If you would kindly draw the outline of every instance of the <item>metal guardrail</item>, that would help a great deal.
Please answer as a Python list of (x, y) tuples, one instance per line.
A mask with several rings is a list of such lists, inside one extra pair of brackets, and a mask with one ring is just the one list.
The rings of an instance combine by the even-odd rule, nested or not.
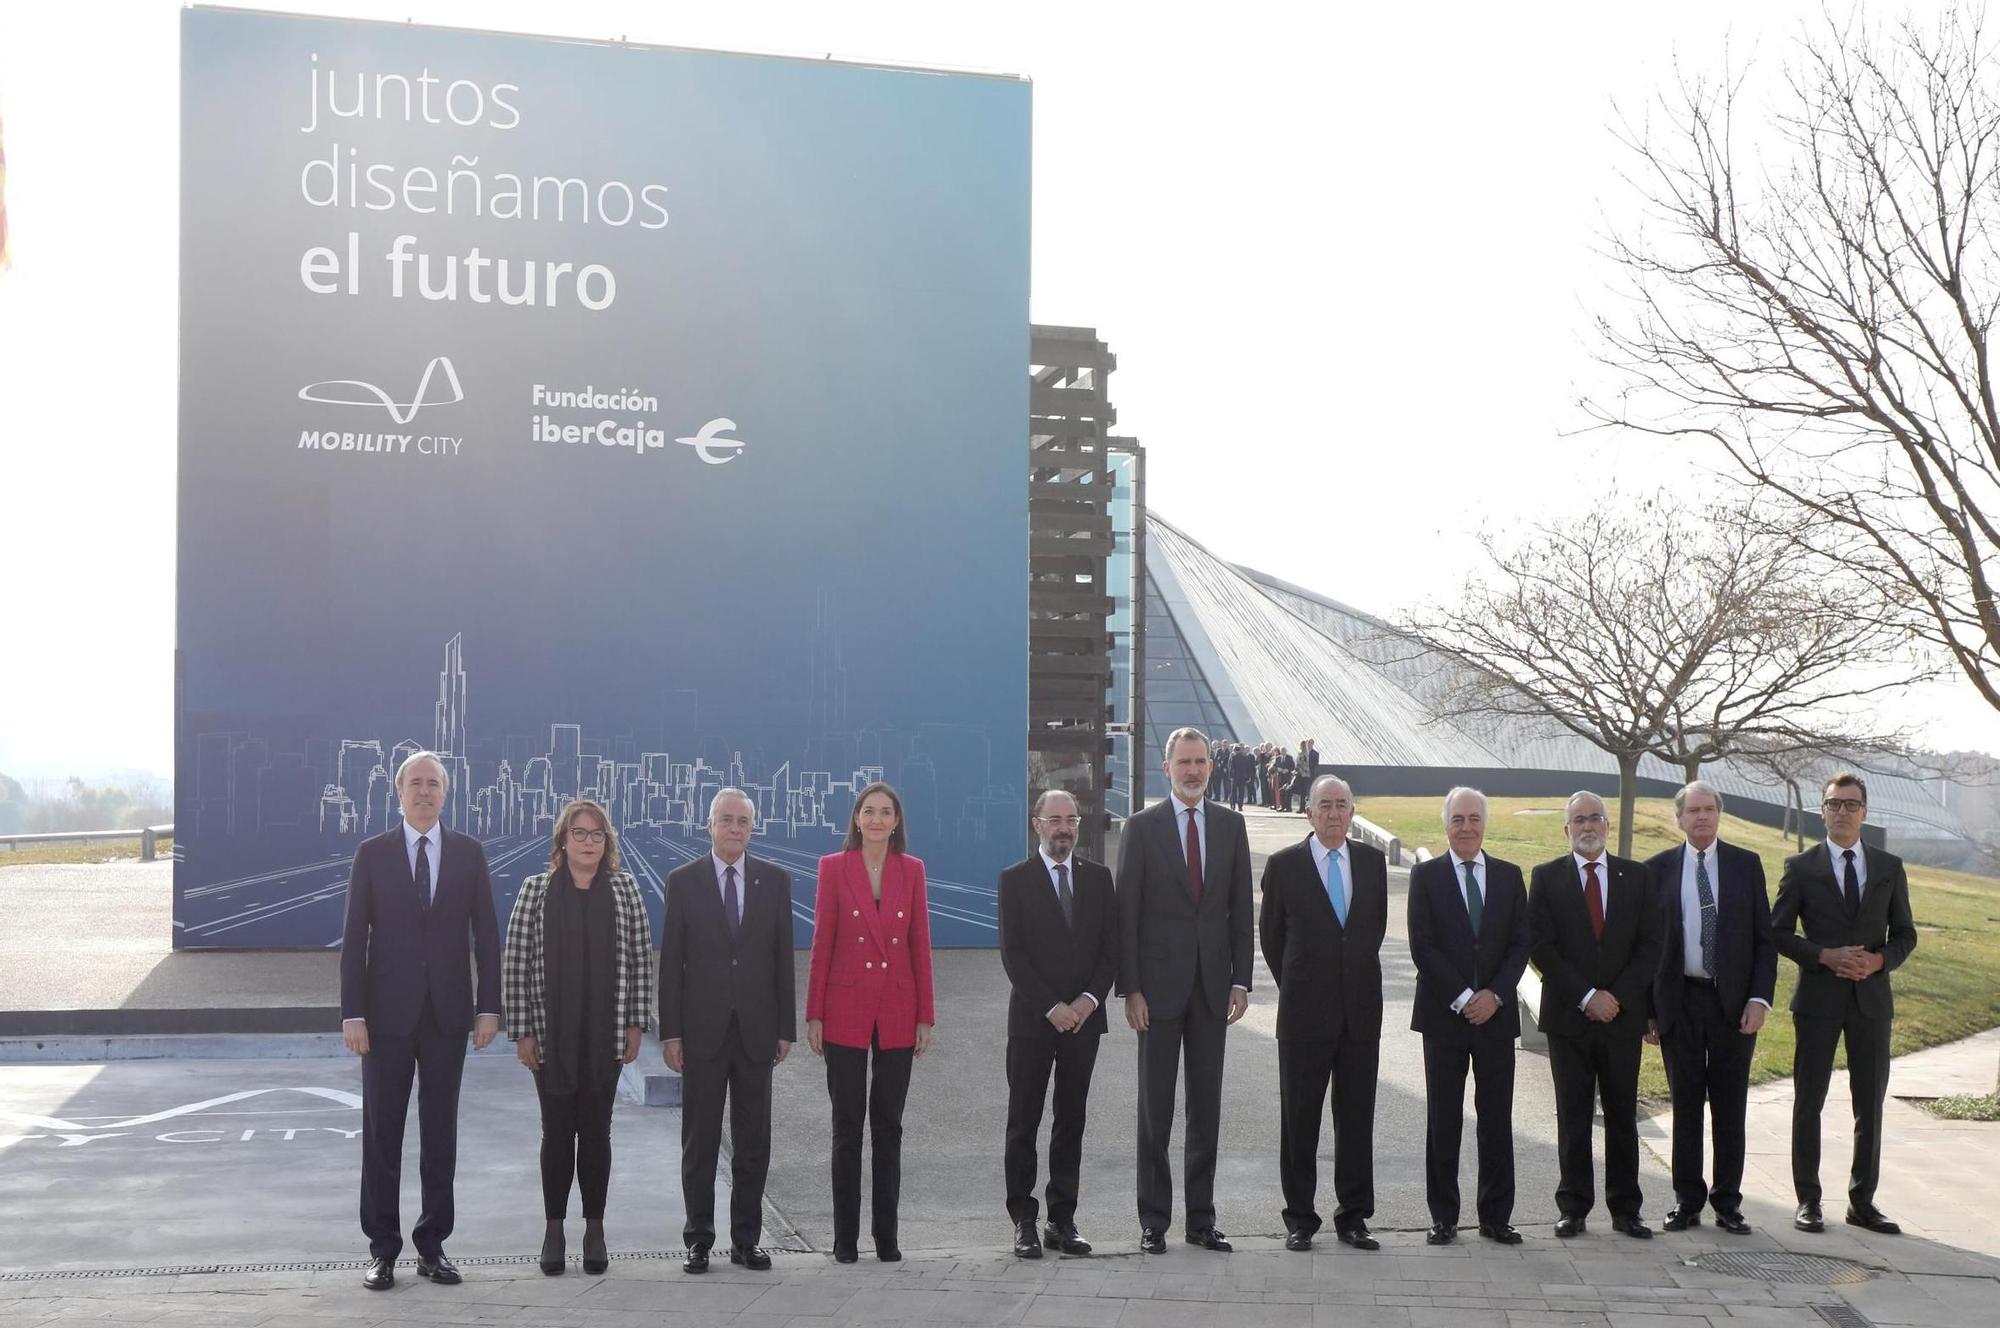
[(1400, 839), (1381, 827), (1356, 814), (1350, 824), (1350, 834), (1362, 842), (1384, 853), (1390, 865), (1402, 865), (1402, 845)]
[(10, 851), (25, 844), (113, 841), (139, 839), (141, 847), (140, 861), (156, 861), (158, 841), (164, 838), (171, 838), (175, 829), (172, 824), (124, 830), (61, 832), (11, 835), (0, 835), (0, 844)]

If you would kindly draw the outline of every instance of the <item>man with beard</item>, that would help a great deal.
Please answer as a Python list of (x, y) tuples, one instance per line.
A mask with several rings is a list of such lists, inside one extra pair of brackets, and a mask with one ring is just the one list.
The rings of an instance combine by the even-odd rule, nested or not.
[[(1015, 1226), (1014, 1254), (1022, 1258), (1040, 1258), (1042, 1245), (1067, 1255), (1088, 1255), (1092, 1248), (1075, 1226), (1087, 1098), (1100, 1040), (1109, 1025), (1101, 1007), (1117, 974), (1118, 921), (1112, 876), (1106, 867), (1073, 854), (1081, 821), (1078, 801), (1065, 790), (1050, 789), (1037, 798), (1032, 819), (1040, 851), (1001, 873), (998, 890), (1000, 957), (1011, 984), (1005, 1069), (1009, 1085), (1004, 1162), (1007, 1210)], [(1038, 1240), (1035, 1224), (1038, 1208), (1034, 1192), (1037, 1136), (1053, 1070), (1054, 1090), (1045, 1227)]]

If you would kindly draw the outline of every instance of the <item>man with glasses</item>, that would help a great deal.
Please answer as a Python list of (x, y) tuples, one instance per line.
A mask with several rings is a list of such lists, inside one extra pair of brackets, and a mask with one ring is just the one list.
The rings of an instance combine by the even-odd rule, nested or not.
[[(1117, 974), (1118, 919), (1112, 876), (1107, 868), (1073, 853), (1081, 822), (1078, 800), (1062, 789), (1049, 789), (1038, 797), (1032, 816), (1039, 852), (1001, 872), (998, 890), (999, 939), (1003, 966), (1012, 986), (1005, 1065), (1009, 1088), (1004, 1159), (1007, 1211), (1015, 1227), (1014, 1254), (1021, 1258), (1040, 1258), (1042, 1246), (1078, 1257), (1092, 1250), (1075, 1225), (1087, 1099), (1096, 1056), (1108, 1021), (1101, 1007)], [(1037, 1238), (1037, 1138), (1052, 1071), (1054, 1090), (1045, 1229)]]
[(1821, 807), (1827, 837), (1821, 845), (1787, 860), (1771, 918), (1777, 949), (1800, 966), (1800, 978), (1791, 1005), (1796, 1030), (1792, 1162), (1797, 1208), (1793, 1226), (1806, 1233), (1824, 1231), (1819, 1175), (1820, 1123), (1837, 1045), (1845, 1039), (1854, 1125), (1853, 1154), (1845, 1222), (1881, 1234), (1900, 1234), (1900, 1228), (1873, 1204), (1879, 1177), (1882, 1120), (1889, 1070), (1893, 997), (1888, 974), (1911, 954), (1917, 943), (1903, 861), (1879, 848), (1864, 848), (1860, 836), (1867, 809), (1867, 787), (1859, 776), (1842, 770), (1826, 783)]
[(1572, 851), (1533, 870), (1530, 885), (1531, 960), (1543, 980), (1540, 1024), (1547, 1036), (1556, 1100), (1559, 1172), (1557, 1237), (1567, 1239), (1583, 1234), (1595, 1197), (1592, 1151), (1594, 1106), (1601, 1103), (1605, 1132), (1605, 1199), (1613, 1230), (1642, 1240), (1652, 1235), (1641, 1214), (1636, 1104), (1647, 1001), (1662, 949), (1658, 909), (1652, 907), (1647, 871), (1640, 863), (1607, 854), (1608, 818), (1602, 799), (1582, 790), (1567, 799), (1564, 828)]

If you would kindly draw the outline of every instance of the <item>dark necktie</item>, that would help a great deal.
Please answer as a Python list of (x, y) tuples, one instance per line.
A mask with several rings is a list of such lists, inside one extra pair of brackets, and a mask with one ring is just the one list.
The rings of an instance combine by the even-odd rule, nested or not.
[(1715, 958), (1717, 919), (1717, 905), (1705, 863), (1705, 850), (1698, 850), (1695, 881), (1700, 912), (1700, 944), (1704, 976), (1713, 979), (1716, 973)]
[(1605, 910), (1597, 874), (1598, 866), (1596, 862), (1585, 863), (1586, 881), (1585, 892), (1588, 912), (1595, 939), (1601, 942), (1605, 924)]
[(1196, 809), (1190, 808), (1187, 812), (1186, 853), (1191, 897), (1196, 907), (1200, 906), (1203, 890), (1203, 869), (1201, 848), (1196, 822)]
[(1476, 936), (1480, 930), (1483, 917), (1483, 896), (1476, 879), (1473, 862), (1468, 861), (1463, 864), (1465, 881), (1465, 899), (1471, 928)]
[(1073, 925), (1073, 898), (1067, 863), (1057, 863), (1056, 868), (1059, 900), (1066, 923)]
[(1855, 851), (1850, 848), (1843, 851), (1844, 867), (1844, 890), (1847, 907), (1851, 915), (1858, 914), (1860, 903), (1860, 888), (1857, 869), (1855, 863)]
[(418, 839), (414, 875), (421, 908), (427, 912), (431, 899), (432, 872), (428, 850), (428, 835), (423, 835)]
[(728, 934), (732, 944), (737, 941), (740, 922), (736, 867), (732, 865), (726, 865), (723, 904)]

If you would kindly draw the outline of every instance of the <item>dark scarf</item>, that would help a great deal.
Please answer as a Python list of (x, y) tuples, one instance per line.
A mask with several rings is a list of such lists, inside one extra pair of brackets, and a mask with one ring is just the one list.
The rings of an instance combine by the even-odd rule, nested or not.
[(616, 936), (608, 874), (600, 868), (589, 890), (577, 888), (565, 864), (553, 873), (544, 904), (544, 956), (546, 987), (546, 1032), (542, 1054), (543, 1091), (557, 1096), (576, 1092), (586, 1073), (594, 1083), (606, 1066), (617, 1064), (609, 1052), (614, 999)]

